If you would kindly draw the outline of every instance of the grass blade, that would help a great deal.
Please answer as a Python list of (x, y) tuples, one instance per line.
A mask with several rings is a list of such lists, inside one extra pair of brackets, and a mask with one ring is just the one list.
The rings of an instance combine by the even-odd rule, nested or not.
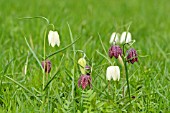
[(47, 56), (46, 59), (52, 57), (52, 56), (65, 50), (71, 46), (79, 40), (81, 38), (78, 38), (70, 44), (63, 48)]
[(5, 77), (13, 82), (28, 92), (34, 96), (38, 101), (42, 103), (42, 101), (32, 92), (24, 86), (20, 84), (20, 83), (13, 79), (5, 75), (4, 74)]
[(42, 70), (43, 71), (44, 70), (39, 59), (38, 58), (30, 46), (25, 36), (25, 39), (26, 43), (34, 57), (38, 63)]
[(43, 90), (43, 92), (54, 79), (58, 73), (62, 63), (64, 56), (65, 55), (63, 55), (60, 62), (59, 66), (56, 72), (53, 76), (45, 86)]

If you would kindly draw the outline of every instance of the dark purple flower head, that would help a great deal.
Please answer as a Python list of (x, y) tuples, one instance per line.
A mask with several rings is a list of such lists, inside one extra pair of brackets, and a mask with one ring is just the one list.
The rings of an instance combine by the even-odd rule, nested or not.
[(82, 86), (83, 91), (89, 84), (90, 88), (92, 88), (91, 81), (92, 83), (92, 80), (90, 75), (81, 75), (78, 81), (78, 87)]
[(127, 50), (127, 60), (128, 62), (133, 64), (134, 62), (138, 62), (137, 53), (135, 49), (131, 48), (130, 50)]
[(116, 45), (115, 45), (111, 46), (111, 48), (109, 50), (109, 57), (112, 58), (113, 56), (117, 59), (119, 55), (122, 56), (122, 48), (121, 50), (120, 46)]
[(89, 66), (85, 66), (86, 74), (89, 75), (91, 74), (91, 67)]
[(44, 60), (46, 61), (42, 61), (42, 66), (45, 70), (46, 73), (50, 73), (51, 69), (51, 64), (50, 60)]

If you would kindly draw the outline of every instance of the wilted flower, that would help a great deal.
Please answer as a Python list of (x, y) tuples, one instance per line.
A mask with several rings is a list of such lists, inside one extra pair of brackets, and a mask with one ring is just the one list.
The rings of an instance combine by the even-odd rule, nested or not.
[(80, 70), (82, 74), (86, 74), (85, 71), (86, 62), (85, 58), (81, 58), (78, 60), (78, 64), (80, 65)]
[(82, 86), (83, 91), (89, 84), (90, 88), (92, 88), (91, 81), (92, 83), (92, 80), (90, 75), (81, 75), (78, 81), (78, 87)]
[(50, 60), (44, 60), (46, 61), (42, 61), (42, 65), (43, 69), (45, 69), (46, 74), (47, 73), (50, 73), (51, 69), (51, 64)]
[(130, 61), (133, 65), (133, 63), (138, 61), (137, 54), (136, 50), (132, 48), (129, 50), (127, 50), (127, 60), (130, 64)]
[(119, 81), (120, 77), (120, 70), (118, 66), (109, 66), (106, 71), (106, 79), (110, 81), (113, 77), (114, 82), (115, 81)]
[(111, 36), (110, 41), (109, 43), (115, 45), (117, 43), (119, 43), (119, 39), (118, 34), (119, 33), (113, 32)]
[(122, 56), (122, 48), (121, 50), (120, 46), (116, 45), (115, 45), (111, 46), (111, 48), (109, 50), (109, 57), (112, 58), (113, 56), (117, 59), (119, 55)]
[(59, 35), (57, 31), (51, 31), (50, 29), (48, 36), (49, 46), (50, 44), (53, 48), (56, 44), (59, 48), (60, 45), (60, 42)]
[(129, 32), (123, 32), (120, 39), (120, 43), (124, 43), (124, 42), (128, 43), (131, 42), (132, 38), (131, 40), (131, 33)]

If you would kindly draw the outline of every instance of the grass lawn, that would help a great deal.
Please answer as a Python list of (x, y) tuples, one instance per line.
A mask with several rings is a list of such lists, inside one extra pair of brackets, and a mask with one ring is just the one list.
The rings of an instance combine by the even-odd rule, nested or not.
[[(140, 0), (142, 1), (134, 0), (26, 0), (0, 0), (0, 87), (0, 113), (13, 113), (17, 112), (28, 113), (36, 113), (41, 112), (48, 113), (52, 112), (59, 113), (122, 113), (136, 113), (140, 112), (159, 113), (170, 113), (170, 75), (169, 71), (170, 67), (170, 13), (169, 0)], [(127, 85), (124, 67), (120, 64), (118, 60), (114, 58), (110, 59), (108, 56), (108, 51), (111, 46), (109, 43), (112, 32), (122, 33), (127, 30), (130, 25), (129, 31), (132, 35), (132, 39), (137, 41), (131, 46), (137, 50), (138, 57), (138, 61), (133, 64), (127, 63), (129, 84)], [(78, 81), (81, 74), (78, 62), (79, 58), (83, 57), (82, 50), (86, 55), (85, 59), (87, 63), (92, 69), (91, 76), (92, 80), (91, 84), (92, 88), (88, 87), (84, 90), (78, 86)], [(112, 80), (109, 83), (106, 77), (106, 68), (112, 64), (120, 66), (120, 80), (116, 82)], [(52, 30), (58, 31), (60, 38), (61, 46), (50, 47), (48, 41), (48, 32)], [(51, 62), (51, 72), (48, 74), (44, 73), (40, 62), (44, 60), (44, 47), (45, 49), (45, 57), (57, 51), (63, 50), (48, 58)], [(47, 28), (47, 23), (43, 18), (25, 19), (17, 19), (25, 17), (35, 17), (42, 16), (48, 19), (50, 23), (54, 25), (54, 30), (51, 24)], [(128, 93), (128, 85), (130, 88), (130, 99)], [(122, 93), (124, 88), (124, 96)], [(76, 39), (77, 41), (73, 44)]]

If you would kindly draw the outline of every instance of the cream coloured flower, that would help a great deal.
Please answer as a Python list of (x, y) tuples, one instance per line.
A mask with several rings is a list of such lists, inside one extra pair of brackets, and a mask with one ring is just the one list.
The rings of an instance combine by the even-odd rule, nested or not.
[(86, 74), (85, 70), (86, 62), (85, 58), (81, 58), (78, 60), (78, 64), (80, 65), (80, 70), (82, 74)]
[(128, 43), (131, 42), (132, 38), (131, 40), (131, 33), (129, 32), (123, 32), (120, 39), (120, 43), (124, 43), (124, 42)]
[(113, 32), (111, 36), (110, 41), (109, 43), (115, 45), (115, 43), (119, 43), (119, 39), (118, 34), (119, 33)]
[(48, 36), (49, 46), (50, 44), (53, 48), (56, 44), (59, 48), (60, 45), (60, 42), (59, 35), (57, 31), (51, 31), (50, 29)]
[(106, 79), (110, 81), (113, 77), (114, 82), (115, 81), (119, 81), (120, 77), (120, 70), (118, 66), (109, 66), (106, 71)]

